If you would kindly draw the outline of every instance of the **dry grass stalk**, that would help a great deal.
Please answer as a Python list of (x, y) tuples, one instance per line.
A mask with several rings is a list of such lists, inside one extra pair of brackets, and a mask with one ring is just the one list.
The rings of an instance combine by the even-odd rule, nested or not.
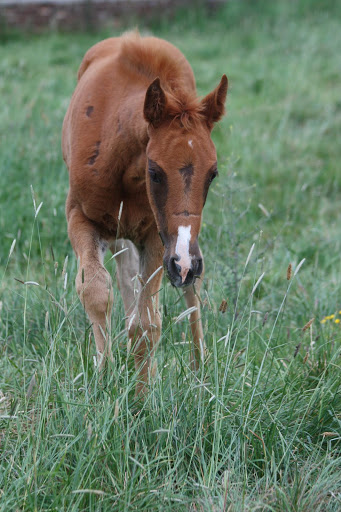
[(154, 379), (156, 375), (157, 371), (157, 360), (155, 359), (152, 366), (151, 371), (151, 377)]
[(117, 419), (119, 415), (119, 400), (117, 399), (115, 403), (114, 416), (114, 420), (118, 420)]

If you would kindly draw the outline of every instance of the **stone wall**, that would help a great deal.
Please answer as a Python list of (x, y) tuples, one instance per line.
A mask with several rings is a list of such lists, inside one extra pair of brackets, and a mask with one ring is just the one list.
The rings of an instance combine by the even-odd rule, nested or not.
[(170, 17), (177, 8), (182, 7), (192, 9), (204, 4), (213, 9), (224, 0), (94, 0), (0, 0), (0, 32), (2, 27), (32, 30), (56, 29), (61, 30), (86, 29), (94, 29), (102, 27), (110, 23), (112, 25), (119, 24), (122, 19), (140, 17), (147, 20), (161, 15)]

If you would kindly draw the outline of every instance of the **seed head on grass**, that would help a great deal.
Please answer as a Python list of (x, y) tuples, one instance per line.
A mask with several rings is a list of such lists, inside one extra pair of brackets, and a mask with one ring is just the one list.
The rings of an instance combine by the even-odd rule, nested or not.
[(292, 273), (292, 266), (291, 262), (288, 266), (287, 271), (287, 280), (289, 281), (291, 279)]
[(314, 320), (314, 317), (308, 321), (304, 326), (302, 329), (302, 332), (305, 332), (312, 324)]
[(297, 355), (301, 346), (301, 343), (299, 343), (295, 348), (294, 357), (294, 359)]
[(223, 299), (220, 305), (219, 310), (220, 312), (225, 313), (227, 309), (227, 301), (224, 299)]

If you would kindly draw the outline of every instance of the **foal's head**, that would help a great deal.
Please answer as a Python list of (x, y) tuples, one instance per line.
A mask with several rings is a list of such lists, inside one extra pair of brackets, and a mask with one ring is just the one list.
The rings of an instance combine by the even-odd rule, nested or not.
[(202, 256), (198, 244), (198, 237), (201, 225), (202, 212), (210, 184), (217, 175), (217, 160), (215, 147), (211, 139), (211, 131), (214, 125), (223, 115), (228, 83), (224, 74), (218, 87), (200, 102), (196, 99), (182, 101), (162, 89), (159, 78), (155, 79), (147, 90), (144, 107), (144, 115), (149, 124), (149, 142), (147, 148), (147, 188), (149, 199), (165, 249), (164, 263), (171, 281), (177, 287), (193, 283), (203, 270)]

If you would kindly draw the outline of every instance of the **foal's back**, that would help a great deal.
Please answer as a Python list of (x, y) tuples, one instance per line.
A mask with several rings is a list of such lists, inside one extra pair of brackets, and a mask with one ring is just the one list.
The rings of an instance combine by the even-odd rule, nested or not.
[(115, 72), (125, 74), (130, 71), (135, 77), (136, 73), (147, 78), (147, 84), (157, 76), (163, 79), (163, 82), (170, 84), (183, 80), (185, 86), (195, 91), (195, 79), (191, 68), (188, 62), (182, 53), (168, 41), (154, 37), (142, 37), (137, 33), (131, 32), (117, 38), (109, 38), (96, 44), (86, 52), (78, 72), (78, 80), (81, 78), (85, 71), (90, 65), (96, 61), (107, 58), (111, 59), (111, 63), (117, 64), (121, 67), (115, 68)]
[[(108, 137), (113, 137), (113, 127), (111, 123), (119, 118), (120, 111), (132, 115), (132, 108), (136, 96), (139, 92), (144, 95), (146, 88), (156, 77), (160, 77), (167, 90), (187, 89), (191, 94), (195, 93), (195, 81), (193, 72), (188, 62), (180, 51), (167, 41), (153, 37), (140, 37), (138, 33), (129, 33), (123, 36), (115, 38), (109, 38), (96, 44), (87, 51), (80, 66), (78, 73), (78, 83), (71, 100), (70, 105), (64, 120), (62, 142), (63, 156), (68, 166), (75, 163), (72, 154), (83, 149), (86, 145), (89, 133), (97, 135), (101, 127), (105, 137), (104, 128), (109, 128)], [(146, 123), (143, 118), (142, 112), (137, 112), (137, 116), (143, 132), (146, 128)], [(129, 126), (123, 126), (123, 118), (117, 127), (129, 132)], [(81, 144), (78, 140), (84, 136), (85, 140)], [(77, 142), (72, 139), (77, 132)], [(94, 103), (98, 106), (95, 112)]]

